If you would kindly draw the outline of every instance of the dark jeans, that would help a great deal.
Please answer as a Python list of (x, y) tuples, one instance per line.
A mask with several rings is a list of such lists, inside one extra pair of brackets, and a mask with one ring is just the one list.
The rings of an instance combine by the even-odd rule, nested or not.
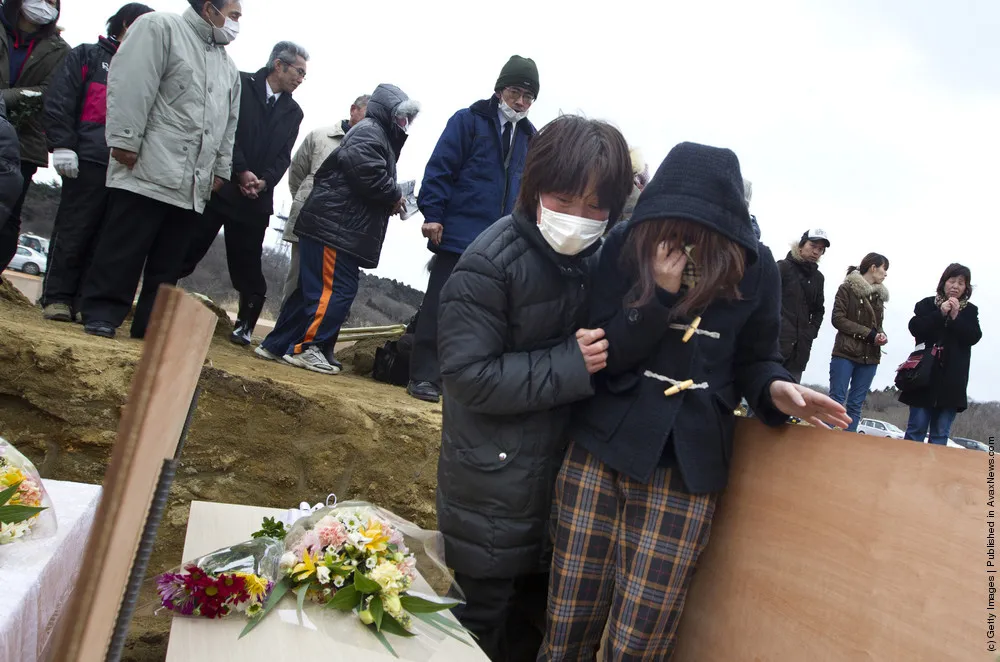
[(107, 219), (84, 284), (81, 308), (85, 323), (106, 322), (117, 328), (123, 323), (130, 309), (141, 277), (142, 287), (131, 328), (132, 338), (144, 338), (159, 286), (163, 284), (175, 285), (195, 226), (202, 218), (197, 212), (154, 200), (128, 191), (112, 188)]
[(21, 226), (21, 216), (24, 202), (34, 175), (38, 171), (38, 166), (21, 161), (21, 169), (23, 180), (23, 185), (21, 195), (11, 212), (9, 218), (4, 222), (0, 219), (0, 271), (4, 270), (16, 253)]
[(48, 265), (41, 302), (43, 306), (59, 303), (69, 305), (74, 311), (79, 308), (82, 285), (93, 256), (107, 211), (110, 192), (105, 186), (107, 166), (80, 161), (79, 176), (74, 179), (63, 178), (60, 204), (51, 238)]
[(928, 435), (931, 443), (938, 445), (946, 445), (952, 425), (957, 416), (957, 410), (953, 409), (931, 408), (911, 407), (905, 437), (906, 439), (923, 443)]
[(477, 642), (492, 662), (535, 662), (541, 645), (544, 633), (549, 579), (549, 574), (536, 574), (513, 578), (489, 579), (475, 578), (456, 572), (454, 577), (465, 595), (467, 603), (452, 610), (462, 625), (478, 637)]
[(237, 220), (226, 215), (213, 206), (208, 206), (205, 211), (194, 232), (179, 278), (183, 278), (193, 273), (199, 263), (206, 255), (220, 230), (225, 227), (224, 235), (228, 268), (233, 288), (244, 297), (257, 296), (264, 297), (268, 289), (261, 265), (262, 248), (269, 221), (269, 215), (259, 215)]
[(441, 388), (440, 364), (437, 350), (438, 332), (438, 313), (441, 291), (451, 274), (461, 255), (449, 252), (440, 252), (436, 256), (432, 267), (426, 292), (421, 305), (415, 336), (415, 341), (410, 361), (410, 382), (429, 382)]

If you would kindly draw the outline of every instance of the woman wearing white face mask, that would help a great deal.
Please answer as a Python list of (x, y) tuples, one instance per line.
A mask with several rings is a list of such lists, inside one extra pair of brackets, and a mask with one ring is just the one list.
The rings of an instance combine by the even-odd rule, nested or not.
[(48, 149), (41, 121), (42, 95), (50, 78), (71, 48), (60, 36), (57, 25), (60, 9), (59, 0), (5, 0), (0, 11), (0, 20), (3, 24), (0, 35), (0, 87), (10, 121), (17, 131), (20, 145), (23, 186), (21, 195), (7, 218), (0, 218), (0, 270), (6, 267), (15, 252), (21, 225), (21, 208), (32, 178), (38, 168), (48, 166)]
[(591, 376), (603, 368), (608, 348), (601, 330), (584, 329), (590, 292), (590, 273), (605, 228), (618, 220), (633, 184), (628, 149), (622, 134), (608, 124), (564, 115), (543, 128), (530, 145), (514, 212), (486, 229), (465, 251), (443, 289), (439, 312), (439, 349), (445, 403), (438, 486), (438, 522), (446, 542), (446, 558), (469, 602), (455, 613), (493, 660), (534, 660), (541, 640), (546, 595), (549, 545), (546, 525), (551, 501), (551, 489), (563, 452), (571, 405), (594, 394)]

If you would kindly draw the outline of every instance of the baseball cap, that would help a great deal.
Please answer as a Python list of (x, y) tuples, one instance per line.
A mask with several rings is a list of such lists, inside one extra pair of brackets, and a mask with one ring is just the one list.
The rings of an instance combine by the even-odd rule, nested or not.
[(807, 240), (826, 243), (825, 244), (828, 249), (831, 244), (827, 234), (825, 230), (816, 228), (809, 230), (804, 233), (802, 238), (803, 242)]

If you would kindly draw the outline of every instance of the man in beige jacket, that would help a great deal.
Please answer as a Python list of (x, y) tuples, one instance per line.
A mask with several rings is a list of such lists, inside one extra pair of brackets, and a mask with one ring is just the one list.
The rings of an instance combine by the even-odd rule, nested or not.
[(287, 300), (290, 295), (297, 287), (299, 275), (298, 237), (294, 233), (295, 223), (302, 208), (312, 191), (314, 175), (326, 159), (339, 145), (346, 133), (365, 116), (370, 95), (366, 94), (358, 97), (351, 106), (349, 118), (335, 125), (317, 129), (309, 133), (293, 157), (289, 172), (289, 187), (294, 200), (283, 233), (283, 240), (291, 244), (291, 261), (283, 292), (283, 300)]
[(140, 17), (132, 26), (109, 72), (106, 135), (111, 154), (107, 184), (112, 189), (107, 219), (84, 286), (81, 306), (87, 334), (112, 338), (130, 310), (140, 276), (144, 279), (131, 330), (132, 338), (143, 338), (159, 285), (175, 283), (193, 231), (212, 193), (231, 177), (234, 139), (238, 119), (241, 87), (238, 70), (224, 48), (237, 37), (242, 9), (240, 0), (189, 0), (191, 7), (181, 15), (157, 12)]

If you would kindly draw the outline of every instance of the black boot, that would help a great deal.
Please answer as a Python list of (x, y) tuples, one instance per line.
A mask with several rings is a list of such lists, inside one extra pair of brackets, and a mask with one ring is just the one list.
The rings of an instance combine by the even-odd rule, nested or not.
[(241, 295), (238, 315), (234, 330), (230, 337), (230, 341), (235, 344), (245, 346), (251, 343), (252, 335), (265, 301), (265, 297), (258, 295), (245, 296)]

